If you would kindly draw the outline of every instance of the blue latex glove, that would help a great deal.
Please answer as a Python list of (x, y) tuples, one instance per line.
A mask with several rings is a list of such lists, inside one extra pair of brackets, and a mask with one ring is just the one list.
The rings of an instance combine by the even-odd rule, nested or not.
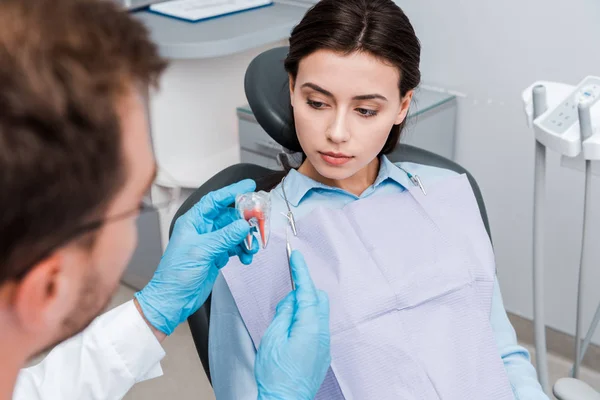
[(226, 265), (230, 257), (237, 255), (242, 263), (247, 265), (251, 263), (253, 256), (258, 250), (258, 243), (254, 239), (252, 251), (247, 251), (243, 242), (251, 230), (249, 224), (240, 218), (236, 210), (227, 206), (235, 202), (236, 195), (254, 191), (256, 186), (253, 180), (245, 180), (206, 195), (185, 214), (178, 218), (175, 224), (171, 238), (164, 254), (151, 281), (135, 296), (147, 320), (157, 329), (168, 335), (181, 323), (201, 307), (209, 296), (220, 269)]
[(255, 363), (255, 375), (257, 383), (259, 400), (312, 400), (322, 384), (331, 362), (330, 350), (329, 307), (328, 297), (325, 292), (316, 289), (312, 281), (303, 257), (298, 251), (294, 251), (291, 257), (292, 273), (297, 289), (286, 296), (278, 305), (274, 319), (261, 340)]

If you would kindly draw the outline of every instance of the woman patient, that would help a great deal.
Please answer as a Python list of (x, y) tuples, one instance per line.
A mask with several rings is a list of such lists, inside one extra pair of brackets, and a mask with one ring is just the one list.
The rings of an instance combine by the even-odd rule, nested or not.
[[(226, 268), (213, 289), (210, 332), (210, 370), (217, 399), (256, 399), (258, 394), (253, 372), (256, 350), (262, 333), (256, 322), (287, 292), (285, 256), (280, 233), (290, 228), (286, 215), (289, 205), (298, 225), (298, 248), (304, 253), (318, 287), (328, 292), (331, 301), (332, 367), (317, 398), (330, 399), (507, 399), (547, 399), (537, 380), (528, 352), (517, 344), (515, 333), (508, 319), (495, 276), (491, 248), (475, 202), (470, 198), (453, 200), (453, 193), (460, 193), (461, 177), (451, 171), (410, 163), (392, 163), (385, 157), (395, 148), (406, 119), (415, 87), (420, 83), (420, 44), (408, 19), (392, 0), (323, 0), (314, 6), (292, 32), (285, 67), (289, 75), (294, 124), (305, 158), (300, 168), (290, 170), (284, 181), (272, 190), (271, 242), (250, 267)], [(246, 270), (236, 276), (233, 270)], [(456, 213), (455, 224), (449, 216)]]

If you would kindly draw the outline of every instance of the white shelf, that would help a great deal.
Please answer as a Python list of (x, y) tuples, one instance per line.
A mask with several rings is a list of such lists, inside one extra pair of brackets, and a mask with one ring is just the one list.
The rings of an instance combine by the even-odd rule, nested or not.
[(288, 38), (294, 26), (299, 22), (306, 12), (306, 7), (275, 3), (274, 5), (198, 22), (188, 22), (146, 11), (140, 11), (132, 14), (144, 22), (163, 56), (170, 59), (202, 59), (220, 57), (242, 52)]

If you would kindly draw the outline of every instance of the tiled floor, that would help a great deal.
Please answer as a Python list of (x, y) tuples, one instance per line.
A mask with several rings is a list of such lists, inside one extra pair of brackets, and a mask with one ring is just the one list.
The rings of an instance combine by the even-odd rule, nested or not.
[[(136, 385), (124, 399), (129, 400), (163, 400), (167, 399), (190, 400), (214, 400), (215, 398), (210, 385), (206, 378), (199, 359), (187, 324), (182, 324), (163, 344), (167, 354), (162, 363), (165, 376)], [(562, 377), (568, 376), (571, 365), (570, 361), (554, 355), (548, 355), (550, 379), (552, 383)], [(595, 388), (600, 391), (600, 373), (582, 368), (582, 379)], [(116, 306), (132, 298), (134, 290), (122, 285), (112, 302), (111, 307)], [(531, 346), (527, 346), (530, 350), (534, 359), (534, 351)]]

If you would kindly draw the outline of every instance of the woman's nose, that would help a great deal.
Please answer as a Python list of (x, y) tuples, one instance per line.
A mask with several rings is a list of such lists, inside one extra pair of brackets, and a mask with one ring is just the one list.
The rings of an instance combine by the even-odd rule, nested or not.
[(342, 143), (348, 141), (350, 137), (348, 126), (347, 117), (344, 112), (339, 112), (335, 114), (335, 118), (332, 122), (327, 132), (327, 138), (331, 141), (335, 143)]

